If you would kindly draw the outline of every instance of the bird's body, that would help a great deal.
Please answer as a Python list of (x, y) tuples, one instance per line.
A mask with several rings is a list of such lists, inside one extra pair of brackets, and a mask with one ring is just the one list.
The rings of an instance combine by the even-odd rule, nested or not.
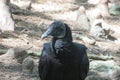
[(39, 63), (39, 68), (38, 66), (39, 72), (39, 73), (41, 80), (84, 80), (86, 78), (89, 68), (89, 62), (86, 51), (87, 48), (83, 45), (82, 44), (74, 43), (72, 42), (72, 38), (70, 29), (66, 24), (66, 31), (67, 31), (64, 37), (60, 38), (54, 38), (54, 36), (52, 42), (49, 43), (45, 43), (44, 46)]

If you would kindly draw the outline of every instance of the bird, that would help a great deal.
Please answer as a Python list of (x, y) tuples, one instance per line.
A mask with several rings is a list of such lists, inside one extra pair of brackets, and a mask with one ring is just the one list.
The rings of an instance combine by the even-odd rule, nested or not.
[(85, 80), (89, 71), (89, 60), (87, 54), (87, 47), (83, 44), (78, 43), (74, 42), (73, 41), (71, 30), (69, 26), (65, 23), (63, 21), (57, 20), (53, 22), (49, 25), (49, 26), (47, 30), (42, 34), (41, 38), (42, 40), (48, 37), (49, 36), (53, 37), (52, 38), (51, 42), (45, 43), (44, 43), (43, 47), (39, 61), (38, 68), (39, 76), (41, 80)]

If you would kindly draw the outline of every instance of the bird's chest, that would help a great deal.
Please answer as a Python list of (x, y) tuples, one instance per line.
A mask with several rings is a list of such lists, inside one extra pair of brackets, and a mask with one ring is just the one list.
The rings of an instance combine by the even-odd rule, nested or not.
[(72, 45), (70, 43), (62, 41), (63, 40), (57, 40), (53, 46), (54, 48), (54, 50), (56, 54), (67, 55), (71, 53), (71, 51)]
[(62, 63), (70, 63), (74, 60), (71, 59), (74, 58), (72, 48), (73, 47), (72, 44), (66, 41), (62, 40), (57, 40), (53, 42), (52, 46), (53, 48), (52, 47), (53, 51), (53, 52), (55, 55), (55, 59), (59, 60), (61, 64)]
[(56, 58), (55, 59), (60, 63), (64, 64), (73, 63), (74, 62), (73, 58), (75, 57), (71, 55), (73, 54), (71, 52), (67, 52), (64, 50), (61, 51), (61, 49), (57, 55), (56, 53)]

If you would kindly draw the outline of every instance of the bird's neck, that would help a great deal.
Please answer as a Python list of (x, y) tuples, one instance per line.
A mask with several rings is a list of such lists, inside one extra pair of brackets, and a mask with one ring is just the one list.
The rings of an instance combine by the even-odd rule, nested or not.
[(74, 44), (73, 43), (71, 40), (62, 38), (63, 39), (58, 39), (54, 38), (52, 41), (52, 49), (55, 54), (58, 54), (57, 50), (61, 49), (62, 48), (72, 48), (70, 47)]
[(60, 39), (56, 38), (53, 38), (52, 42), (54, 45), (52, 46), (55, 46), (55, 44), (63, 45), (63, 46), (68, 44), (72, 44), (73, 43), (71, 39), (67, 38), (58, 38)]

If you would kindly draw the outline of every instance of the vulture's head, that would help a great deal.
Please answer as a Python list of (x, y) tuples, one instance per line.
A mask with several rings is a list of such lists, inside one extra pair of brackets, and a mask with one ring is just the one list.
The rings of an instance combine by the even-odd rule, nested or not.
[(57, 21), (53, 22), (52, 24), (50, 24), (49, 28), (45, 31), (41, 37), (41, 39), (47, 38), (48, 36), (52, 36), (53, 38), (60, 39), (67, 39), (72, 40), (72, 37), (70, 27), (69, 29), (68, 25), (61, 21)]

